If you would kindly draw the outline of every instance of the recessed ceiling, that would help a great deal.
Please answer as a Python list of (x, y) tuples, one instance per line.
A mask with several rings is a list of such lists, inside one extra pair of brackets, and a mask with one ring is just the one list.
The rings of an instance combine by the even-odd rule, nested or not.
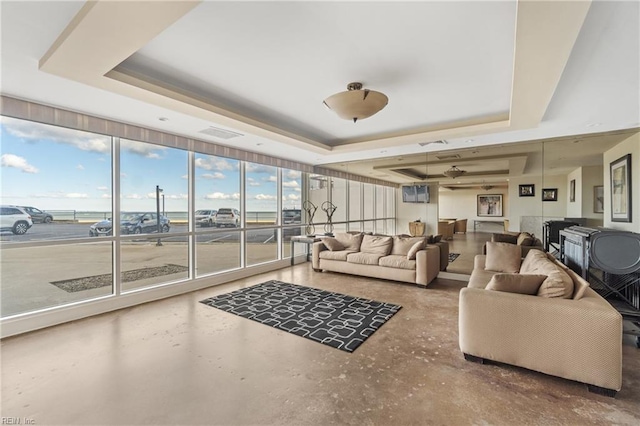
[[(2, 2), (2, 94), (220, 144), (313, 164), (327, 164), (402, 155), (407, 162), (420, 153), (511, 143), (640, 127), (640, 5), (636, 2), (513, 2), (100, 2)], [(353, 80), (389, 95), (389, 105), (375, 116), (354, 123), (340, 119), (322, 105), (322, 99), (345, 88)], [(211, 127), (244, 135), (229, 140), (199, 132)], [(383, 179), (394, 180), (392, 172), (378, 171)], [(445, 139), (447, 146), (425, 143)]]

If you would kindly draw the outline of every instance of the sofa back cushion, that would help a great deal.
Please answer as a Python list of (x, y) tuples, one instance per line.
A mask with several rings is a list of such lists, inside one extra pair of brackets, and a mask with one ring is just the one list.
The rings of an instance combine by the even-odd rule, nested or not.
[(528, 246), (530, 246), (534, 244), (535, 238), (530, 233), (526, 232), (522, 232), (518, 235), (517, 240), (517, 245)]
[(494, 274), (493, 276), (485, 288), (489, 290), (531, 295), (536, 295), (542, 283), (547, 277), (546, 275), (522, 274)]
[(516, 235), (507, 234), (499, 233), (493, 233), (492, 236), (491, 241), (494, 242), (508, 243), (513, 244), (517, 244), (518, 236)]
[(389, 236), (382, 236), (364, 235), (360, 247), (360, 251), (364, 253), (379, 254), (383, 256), (387, 256), (391, 251), (393, 243), (393, 238)]
[(345, 250), (351, 251), (355, 252), (360, 251), (361, 244), (364, 236), (364, 234), (360, 233), (356, 234), (344, 233), (336, 233), (335, 238), (338, 242), (342, 244)]
[(521, 254), (521, 247), (514, 244), (497, 242), (487, 242), (487, 251), (485, 269), (498, 272), (512, 273), (516, 273), (520, 270)]
[(390, 254), (393, 255), (407, 256), (412, 247), (417, 243), (422, 243), (423, 247), (425, 243), (425, 237), (408, 237), (394, 236), (392, 249)]
[(339, 241), (335, 238), (327, 237), (329, 238), (323, 238), (322, 241), (327, 248), (331, 251), (341, 251), (345, 249), (344, 245)]
[(410, 249), (406, 256), (407, 260), (415, 260), (418, 252), (421, 250), (423, 250), (425, 246), (424, 242), (416, 242)]
[(526, 274), (542, 274), (547, 276), (537, 292), (538, 296), (547, 297), (573, 298), (574, 286), (572, 278), (559, 265), (544, 252), (540, 250), (530, 250), (527, 254), (522, 264), (520, 272)]

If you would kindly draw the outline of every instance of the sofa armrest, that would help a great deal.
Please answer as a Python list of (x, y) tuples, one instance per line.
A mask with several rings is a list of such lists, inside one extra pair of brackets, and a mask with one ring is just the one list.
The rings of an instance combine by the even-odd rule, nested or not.
[(421, 250), (416, 253), (416, 283), (421, 284), (426, 286), (437, 277), (440, 269), (440, 248), (435, 245), (430, 245)]
[(327, 248), (323, 242), (319, 241), (312, 244), (312, 268), (315, 269), (319, 269), (319, 263), (320, 259), (319, 256), (320, 252), (327, 250)]
[(584, 297), (579, 300), (539, 297), (472, 288), (463, 288), (460, 293), (459, 314), (459, 341), (462, 352), (479, 357), (506, 363), (561, 377), (610, 389), (619, 390), (621, 386), (622, 364), (622, 316), (593, 290), (588, 289)]
[(484, 255), (476, 255), (474, 258), (474, 269), (478, 269), (483, 270), (485, 269), (486, 261), (486, 255), (482, 254)]

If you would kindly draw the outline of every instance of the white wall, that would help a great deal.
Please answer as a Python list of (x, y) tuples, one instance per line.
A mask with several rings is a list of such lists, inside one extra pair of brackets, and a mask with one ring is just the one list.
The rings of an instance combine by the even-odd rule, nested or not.
[[(603, 157), (604, 161), (604, 187), (605, 199), (604, 226), (616, 229), (631, 231), (636, 232), (640, 232), (640, 134), (635, 134), (604, 153)], [(632, 183), (631, 187), (632, 201), (631, 209), (632, 215), (632, 222), (628, 223), (620, 222), (613, 222), (611, 219), (611, 194), (610, 171), (610, 163), (627, 154), (631, 154), (631, 171)]]
[(396, 234), (409, 234), (409, 223), (418, 219), (426, 223), (425, 235), (437, 235), (438, 209), (439, 196), (438, 193), (438, 183), (429, 184), (430, 198), (430, 203), (423, 204), (417, 203), (403, 203), (401, 190), (396, 191), (397, 220), (396, 221)]

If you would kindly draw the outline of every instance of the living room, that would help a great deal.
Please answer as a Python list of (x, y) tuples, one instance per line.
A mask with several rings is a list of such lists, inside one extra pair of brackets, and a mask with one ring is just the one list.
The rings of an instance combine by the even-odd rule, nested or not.
[[(23, 234), (14, 225), (0, 236), (3, 421), (16, 424), (543, 424), (636, 424), (640, 419), (640, 362), (634, 336), (616, 331), (621, 319), (606, 301), (571, 273), (576, 288), (559, 300), (472, 288), (476, 257), (495, 233), (527, 231), (544, 240), (544, 222), (569, 218), (585, 220), (580, 225), (640, 233), (640, 176), (638, 6), (637, 2), (417, 2), (400, 5), (372, 2), (97, 2), (85, 3), (2, 2), (2, 205), (32, 205), (52, 214), (51, 222), (33, 223)], [(329, 336), (303, 338), (304, 331), (249, 320), (220, 302), (232, 296), (270, 302), (302, 288), (304, 302), (324, 291), (330, 299), (314, 311), (313, 321), (342, 296), (357, 299)], [(360, 258), (358, 273), (333, 272), (317, 249), (321, 242), (295, 244), (291, 236), (327, 233), (343, 242), (362, 237), (357, 250), (324, 250), (324, 256)], [(330, 99), (335, 92), (388, 97), (388, 104), (370, 117), (340, 117)], [(463, 296), (490, 294), (518, 300), (490, 327), (460, 304)], [(439, 221), (467, 223), (446, 242), (411, 245), (412, 223), (424, 223), (424, 235), (438, 235)], [(372, 302), (376, 318), (359, 332), (358, 346), (341, 350), (338, 338), (365, 309)], [(513, 349), (538, 358), (522, 363), (468, 351), (470, 342), (481, 346), (496, 336), (505, 338), (488, 352)], [(537, 303), (599, 311), (575, 322), (561, 316), (524, 314)], [(361, 247), (375, 250), (393, 240), (384, 270)], [(124, 214), (150, 214), (147, 231)], [(412, 203), (403, 198), (403, 187), (423, 187)], [(585, 360), (589, 342), (607, 365)], [(365, 86), (341, 92), (352, 79), (361, 79)], [(196, 223), (199, 210), (209, 210), (207, 224)], [(542, 346), (549, 344), (541, 357), (527, 345)], [(445, 248), (459, 257), (448, 263)], [(615, 326), (602, 326), (600, 314)], [(542, 330), (518, 332), (526, 325)]]

